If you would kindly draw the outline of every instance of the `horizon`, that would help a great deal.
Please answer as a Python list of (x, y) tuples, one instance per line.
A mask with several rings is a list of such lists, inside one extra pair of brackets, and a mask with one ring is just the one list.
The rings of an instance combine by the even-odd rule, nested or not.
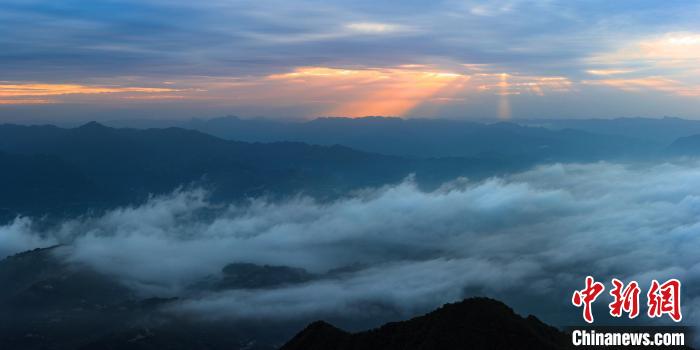
[(418, 120), (427, 121), (465, 122), (489, 125), (489, 124), (508, 123), (531, 127), (540, 126), (536, 122), (560, 122), (569, 121), (573, 122), (598, 121), (617, 121), (626, 120), (630, 121), (649, 120), (678, 120), (694, 122), (700, 122), (700, 119), (695, 119), (672, 116), (661, 116), (651, 117), (633, 116), (617, 117), (579, 118), (514, 118), (505, 120), (486, 118), (475, 118), (471, 119), (457, 118), (389, 116), (359, 116), (355, 117), (337, 116), (321, 116), (306, 118), (286, 118), (259, 116), (248, 117), (233, 115), (226, 115), (222, 116), (196, 117), (183, 118), (179, 119), (173, 118), (125, 118), (103, 119), (87, 117), (82, 118), (58, 120), (22, 119), (0, 119), (0, 125), (17, 125), (36, 126), (49, 125), (64, 128), (74, 128), (93, 123), (113, 128), (151, 128), (180, 127), (193, 122), (207, 122), (231, 119), (245, 122), (250, 121), (258, 121), (274, 123), (280, 123), (303, 124), (320, 120), (344, 120), (394, 119), (404, 121), (414, 121)]

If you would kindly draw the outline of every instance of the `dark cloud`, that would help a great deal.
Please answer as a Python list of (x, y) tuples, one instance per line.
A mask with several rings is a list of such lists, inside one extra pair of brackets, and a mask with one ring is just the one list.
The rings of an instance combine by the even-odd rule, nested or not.
[[(487, 63), (503, 65), (504, 69), (531, 74), (566, 74), (580, 67), (579, 58), (617, 45), (622, 37), (631, 33), (638, 36), (666, 26), (659, 11), (680, 19), (675, 24), (692, 23), (683, 19), (690, 3), (675, 2), (674, 6), (645, 3), (605, 2), (605, 12), (599, 3), (507, 1), (486, 2), (472, 1), (404, 2), (400, 4), (380, 2), (321, 2), (309, 0), (291, 3), (280, 1), (255, 2), (215, 1), (198, 3), (182, 1), (60, 1), (5, 1), (0, 11), (3, 53), (0, 57), (3, 79), (25, 79), (40, 76), (42, 80), (79, 79), (110, 76), (161, 74), (173, 76), (196, 75), (240, 75), (278, 72), (295, 66), (324, 64), (387, 65), (406, 63), (397, 61), (431, 61), (437, 58), (463, 63)], [(413, 30), (402, 34), (386, 32), (373, 36), (347, 30), (346, 24), (366, 22), (400, 25)], [(245, 63), (251, 60), (268, 62), (262, 65)]]

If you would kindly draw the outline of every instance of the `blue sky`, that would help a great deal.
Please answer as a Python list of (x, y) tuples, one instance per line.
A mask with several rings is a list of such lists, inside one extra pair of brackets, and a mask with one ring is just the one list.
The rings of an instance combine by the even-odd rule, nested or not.
[(0, 9), (0, 119), (30, 119), (173, 118), (206, 117), (229, 114), (289, 118), (378, 115), (491, 119), (661, 116), (700, 117), (700, 4), (694, 1), (536, 1), (514, 0), (490, 1), (237, 1), (227, 0), (193, 1), (174, 0), (108, 1), (3, 0)]

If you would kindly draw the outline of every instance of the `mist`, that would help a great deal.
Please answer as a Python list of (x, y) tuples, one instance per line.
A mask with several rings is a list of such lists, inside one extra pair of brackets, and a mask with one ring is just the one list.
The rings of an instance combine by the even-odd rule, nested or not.
[[(38, 229), (34, 219), (20, 218), (0, 229), (0, 257), (38, 247), (63, 244), (55, 253), (67, 262), (88, 266), (117, 280), (144, 296), (180, 296), (180, 301), (169, 306), (166, 312), (208, 319), (260, 319), (281, 320), (305, 317), (370, 317), (374, 314), (412, 315), (470, 295), (487, 295), (501, 298), (520, 309), (560, 323), (581, 317), (568, 301), (574, 288), (582, 288), (585, 275), (593, 275), (608, 286), (610, 277), (639, 281), (644, 290), (651, 279), (679, 278), (684, 284), (684, 319), (698, 325), (694, 310), (700, 301), (700, 290), (690, 287), (700, 279), (700, 260), (696, 248), (700, 243), (700, 163), (689, 161), (652, 165), (603, 163), (581, 164), (549, 164), (520, 173), (478, 181), (460, 178), (429, 192), (420, 190), (411, 177), (398, 184), (361, 191), (333, 202), (320, 202), (302, 195), (279, 202), (257, 197), (244, 204), (228, 205), (214, 204), (203, 189), (180, 189), (168, 195), (155, 197), (140, 205), (115, 209), (102, 215), (74, 218), (49, 229)], [(193, 287), (205, 280), (219, 278), (225, 265), (237, 262), (303, 268), (315, 277), (309, 281), (255, 289), (233, 289), (218, 291), (197, 291)]]

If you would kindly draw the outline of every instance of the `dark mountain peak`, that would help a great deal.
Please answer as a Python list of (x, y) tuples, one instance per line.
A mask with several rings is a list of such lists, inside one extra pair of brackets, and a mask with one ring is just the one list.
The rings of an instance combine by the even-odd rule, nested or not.
[(322, 320), (318, 320), (308, 325), (300, 334), (317, 335), (322, 334), (334, 336), (345, 336), (349, 335), (349, 333), (338, 328), (329, 323)]
[(91, 121), (76, 128), (76, 129), (87, 130), (95, 130), (112, 129), (96, 121)]
[(480, 311), (487, 311), (494, 314), (496, 312), (500, 314), (515, 315), (514, 310), (502, 302), (488, 297), (474, 297), (453, 303), (448, 303), (425, 316), (444, 313), (453, 313)]
[(348, 342), (352, 335), (324, 321), (317, 321), (310, 324), (303, 330), (281, 348), (281, 350), (288, 349), (306, 349), (310, 350), (317, 349), (324, 349), (328, 350), (335, 349), (341, 349), (344, 343)]
[(570, 341), (566, 334), (543, 323), (534, 317), (523, 318), (502, 302), (487, 298), (470, 298), (457, 303), (447, 304), (432, 312), (406, 321), (389, 323), (379, 328), (359, 333), (347, 333), (327, 323), (318, 321), (311, 324), (280, 349), (285, 350), (294, 350), (298, 349), (311, 350), (331, 349), (335, 350), (376, 349), (388, 350), (437, 349), (539, 349), (570, 349)]

